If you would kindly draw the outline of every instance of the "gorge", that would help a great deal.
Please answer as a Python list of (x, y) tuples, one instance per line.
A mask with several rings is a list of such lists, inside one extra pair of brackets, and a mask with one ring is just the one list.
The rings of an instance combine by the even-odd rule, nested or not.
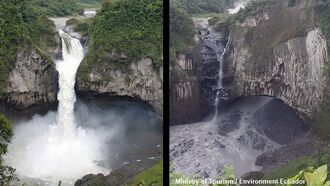
[[(13, 39), (8, 39), (14, 52), (11, 61), (9, 47), (0, 49), (1, 54), (8, 52), (7, 55), (1, 55), (0, 64), (8, 66), (8, 78), (1, 82), (1, 112), (13, 121), (13, 136), (9, 144), (2, 147), (0, 163), (1, 171), (13, 170), (8, 176), (3, 178), (8, 172), (1, 174), (0, 184), (57, 185), (74, 185), (97, 184), (114, 185), (128, 184), (133, 185), (141, 181), (146, 182), (160, 183), (162, 179), (162, 66), (160, 55), (162, 51), (158, 50), (156, 54), (149, 48), (158, 48), (163, 40), (157, 38), (157, 47), (153, 35), (162, 36), (157, 32), (162, 30), (161, 13), (162, 3), (158, 1), (149, 2), (142, 0), (133, 4), (129, 1), (107, 2), (88, 2), (83, 6), (96, 6), (99, 12), (89, 12), (85, 18), (80, 10), (80, 0), (69, 2), (46, 1), (41, 3), (35, 0), (27, 2), (0, 2), (0, 20), (5, 19), (7, 27), (0, 27), (0, 33), (12, 32), (10, 25), (18, 28), (17, 35), (13, 35), (19, 42), (15, 44)], [(149, 16), (150, 24), (144, 19), (142, 23), (158, 29), (156, 32), (149, 32), (135, 41), (145, 43), (137, 48), (140, 52), (138, 56), (132, 56), (126, 51), (117, 51), (120, 47), (116, 44), (116, 48), (106, 48), (113, 43), (105, 38), (100, 42), (95, 35), (96, 29), (108, 29), (103, 27), (119, 23), (114, 20), (100, 24), (101, 16), (123, 6), (132, 8), (121, 11), (122, 14), (136, 14), (135, 6), (147, 8), (146, 4), (154, 8), (145, 11)], [(122, 29), (127, 29), (125, 24), (110, 26), (119, 30), (113, 30), (104, 36), (116, 36), (116, 42)], [(138, 16), (129, 21), (129, 29), (139, 31), (137, 26), (131, 27), (131, 23), (141, 21)], [(96, 56), (91, 60), (90, 55), (98, 55), (98, 52), (107, 57)], [(106, 51), (94, 51), (99, 46)], [(11, 19), (11, 11), (18, 19)], [(111, 19), (121, 19), (122, 15)], [(55, 17), (60, 15), (73, 17)], [(144, 173), (149, 175), (145, 180)], [(40, 6), (46, 9), (35, 8)], [(2, 38), (2, 42), (8, 38)]]
[[(180, 15), (188, 20), (190, 15), (193, 21), (180, 22), (192, 31), (189, 39), (179, 44), (186, 47), (178, 49), (172, 54), (171, 73), (176, 75), (171, 77), (171, 100), (170, 154), (172, 166), (171, 172), (174, 176), (181, 175), (193, 178), (197, 177), (217, 179), (223, 178), (226, 168), (233, 166), (236, 178), (259, 179), (273, 178), (278, 175), (290, 177), (300, 171), (287, 166), (285, 171), (281, 168), (290, 162), (298, 161), (304, 168), (309, 163), (319, 165), (323, 161), (297, 160), (307, 157), (313, 159), (321, 152), (327, 153), (326, 149), (327, 139), (320, 135), (319, 130), (329, 130), (324, 117), (319, 121), (319, 113), (328, 112), (327, 100), (329, 77), (327, 69), (328, 62), (329, 42), (328, 30), (318, 22), (327, 11), (328, 2), (320, 1), (252, 1), (247, 3), (245, 8), (235, 12), (235, 4), (241, 5), (247, 2), (239, 1), (227, 6), (228, 12), (224, 11), (217, 14), (211, 11), (203, 15), (189, 14), (191, 9), (181, 9), (186, 15)], [(221, 93), (225, 92), (225, 99), (221, 99)], [(174, 10), (182, 1), (177, 4), (171, 6)], [(172, 13), (172, 19), (176, 19), (177, 14)], [(173, 29), (173, 35), (181, 33)], [(209, 38), (208, 35), (217, 35)], [(321, 8), (324, 12), (318, 12)], [(219, 89), (219, 83), (223, 89)], [(200, 113), (199, 117), (194, 113)], [(222, 62), (220, 55), (224, 58)], [(179, 108), (182, 113), (178, 113)]]
[[(79, 40), (60, 30), (59, 32), (62, 39), (63, 60), (56, 61), (56, 67), (59, 73), (59, 87), (58, 98), (59, 102), (57, 112), (52, 112), (48, 113), (44, 116), (34, 116), (30, 121), (19, 121), (17, 125), (14, 129), (15, 135), (12, 142), (8, 148), (8, 152), (5, 157), (5, 164), (16, 168), (16, 171), (23, 183), (30, 183), (28, 179), (37, 178), (42, 180), (47, 184), (56, 184), (60, 179), (63, 185), (69, 184), (73, 184), (75, 180), (87, 174), (98, 173), (108, 174), (113, 166), (109, 167), (114, 158), (108, 158), (118, 153), (125, 153), (125, 147), (121, 148), (117, 145), (108, 145), (115, 140), (124, 140), (125, 132), (133, 133), (132, 136), (136, 136), (139, 133), (143, 132), (146, 138), (151, 137), (161, 132), (160, 121), (156, 114), (137, 104), (118, 102), (120, 108), (128, 104), (128, 113), (121, 111), (127, 119), (123, 120), (115, 116), (116, 109), (115, 106), (102, 106), (104, 109), (103, 113), (91, 112), (90, 108), (86, 110), (80, 109), (74, 110), (76, 98), (74, 88), (76, 71), (84, 56), (84, 49)], [(154, 161), (160, 158), (157, 152), (157, 146), (161, 144), (161, 138), (156, 137), (153, 143), (143, 143), (136, 139), (135, 144), (125, 144), (127, 150), (134, 146), (137, 148), (147, 148), (153, 151), (150, 155), (143, 160), (141, 152), (131, 154), (132, 157), (122, 160), (122, 165), (128, 164), (132, 161)], [(140, 121), (136, 118), (135, 124), (139, 124), (141, 129), (135, 129), (130, 123), (133, 116), (135, 112), (145, 113), (140, 116)], [(90, 112), (88, 119), (81, 120), (81, 117), (85, 118), (86, 112)], [(109, 149), (116, 149), (115, 153)], [(130, 143), (127, 138), (125, 143)], [(146, 111), (135, 111), (140, 109)], [(140, 159), (129, 159), (135, 157)], [(77, 115), (81, 115), (78, 120)], [(62, 167), (66, 167), (64, 171)]]

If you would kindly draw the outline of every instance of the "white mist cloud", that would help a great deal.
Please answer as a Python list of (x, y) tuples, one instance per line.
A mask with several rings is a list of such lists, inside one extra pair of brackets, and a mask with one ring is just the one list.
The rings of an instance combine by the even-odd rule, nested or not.
[(234, 8), (228, 9), (229, 14), (234, 14), (238, 12), (241, 8), (243, 9), (246, 5), (248, 2), (248, 0), (244, 0), (246, 1), (241, 1), (234, 3)]

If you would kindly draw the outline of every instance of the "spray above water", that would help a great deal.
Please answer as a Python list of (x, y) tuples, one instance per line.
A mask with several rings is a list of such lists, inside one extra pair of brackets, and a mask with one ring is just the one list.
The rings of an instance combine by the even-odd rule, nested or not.
[(234, 3), (234, 8), (228, 9), (229, 14), (236, 14), (241, 8), (243, 9), (246, 5), (248, 1), (249, 0), (244, 0), (246, 1), (241, 1)]
[(76, 72), (78, 67), (84, 56), (84, 50), (79, 40), (62, 31), (59, 31), (62, 41), (62, 46), (63, 60), (56, 61), (56, 67), (59, 73), (58, 111), (57, 115), (50, 113), (45, 117), (36, 117), (32, 120), (24, 125), (15, 127), (15, 135), (11, 143), (8, 148), (8, 152), (5, 158), (6, 164), (15, 168), (18, 175), (33, 178), (38, 178), (55, 183), (61, 180), (68, 183), (73, 183), (75, 179), (79, 178), (90, 173), (107, 173), (109, 171), (97, 165), (97, 162), (103, 160), (101, 151), (102, 141), (93, 130), (85, 130), (77, 126), (74, 116), (74, 106), (76, 99), (74, 88)]

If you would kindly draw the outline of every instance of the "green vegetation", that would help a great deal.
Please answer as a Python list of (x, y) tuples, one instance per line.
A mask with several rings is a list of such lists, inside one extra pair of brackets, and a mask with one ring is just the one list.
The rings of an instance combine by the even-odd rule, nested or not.
[[(49, 51), (56, 48), (57, 45), (55, 36), (56, 32), (54, 23), (45, 16), (60, 16), (75, 15), (82, 11), (82, 8), (76, 3), (99, 4), (100, 0), (2, 0), (0, 3), (0, 93), (7, 86), (8, 80), (8, 75), (14, 66), (18, 48), (23, 47), (26, 49), (36, 48), (41, 57), (49, 59)], [(87, 33), (88, 26), (91, 22), (86, 20), (86, 22), (79, 23), (76, 28), (78, 32), (85, 34)]]
[[(327, 39), (328, 49), (328, 54), (330, 54), (330, 11), (329, 12), (330, 6), (330, 1), (328, 0), (315, 0), (314, 5), (314, 10), (316, 17), (318, 26), (320, 27), (322, 31), (325, 35)], [(327, 67), (327, 71), (330, 78), (330, 55), (328, 56)]]
[(30, 0), (25, 4), (29, 6), (33, 12), (39, 15), (54, 16), (63, 16), (74, 15), (82, 12), (83, 10), (81, 6), (80, 8), (75, 0)]
[[(155, 66), (160, 66), (162, 63), (163, 37), (163, 2), (160, 0), (138, 0), (134, 1), (128, 0), (122, 0), (118, 1), (105, 1), (102, 7), (95, 18), (89, 29), (90, 43), (89, 48), (82, 66), (88, 70), (89, 66), (100, 61), (107, 61), (109, 54), (116, 54), (120, 56), (126, 56), (128, 61), (136, 61), (140, 59), (148, 57), (153, 59)], [(115, 63), (117, 61), (111, 61)]]
[(101, 4), (100, 0), (78, 0), (77, 5), (80, 7), (89, 9), (88, 8), (98, 9), (101, 8)]
[(75, 15), (82, 14), (84, 8), (100, 8), (101, 6), (100, 0), (28, 0), (26, 5), (29, 6), (34, 13), (40, 16), (40, 15), (51, 16), (60, 16), (58, 17), (66, 16), (70, 16)]
[[(311, 172), (307, 171), (304, 172), (304, 179), (306, 180), (307, 186), (328, 186), (330, 185), (330, 181), (326, 181), (328, 172), (327, 170), (327, 166), (326, 164), (316, 169)], [(299, 173), (298, 176), (299, 178)]]
[(16, 59), (17, 51), (19, 47), (31, 48), (30, 46), (34, 46), (42, 57), (47, 57), (49, 49), (56, 48), (56, 42), (54, 36), (55, 32), (55, 26), (52, 21), (48, 20), (44, 15), (40, 15), (36, 9), (31, 3), (30, 1), (10, 0), (6, 0), (4, 1), (0, 1), (0, 92), (7, 86), (8, 80), (8, 74), (14, 66)]
[(145, 170), (133, 178), (133, 181), (128, 185), (137, 186), (150, 186), (154, 185), (161, 186), (163, 185), (163, 160), (161, 160), (161, 161), (150, 168)]
[(191, 15), (194, 14), (199, 14), (218, 13), (222, 13), (226, 12), (227, 9), (233, 7), (235, 0), (173, 0), (173, 5), (170, 6), (175, 6), (186, 11), (187, 13)]
[[(328, 165), (326, 164), (323, 165), (315, 169), (312, 166), (302, 170), (297, 174), (294, 176), (287, 179), (291, 181), (300, 180), (305, 180), (305, 184), (303, 185), (310, 186), (330, 186), (330, 181), (325, 181), (327, 180), (328, 170)], [(287, 186), (292, 186), (292, 184), (287, 184)]]
[(7, 84), (8, 74), (13, 67), (14, 62), (16, 58), (17, 45), (21, 42), (23, 34), (26, 34), (26, 28), (21, 26), (22, 22), (22, 19), (18, 12), (19, 12), (21, 7), (16, 6), (16, 2), (7, 0), (9, 1), (0, 1), (0, 92), (5, 88)]
[[(313, 114), (312, 121), (312, 125), (314, 130), (318, 133), (321, 138), (326, 139), (330, 139), (330, 114), (329, 116), (330, 110), (330, 96), (326, 89), (325, 91), (325, 95), (321, 104), (321, 109), (317, 112)], [(330, 54), (330, 10), (329, 12), (330, 6), (330, 1), (328, 0), (315, 0), (313, 6), (317, 22), (318, 27), (321, 28), (322, 32), (325, 36), (327, 40), (328, 54), (329, 54)], [(325, 67), (326, 71), (326, 72), (330, 78), (330, 55), (329, 55), (327, 63)]]
[(328, 93), (324, 96), (323, 101), (320, 106), (320, 110), (317, 112), (313, 114), (312, 121), (312, 127), (315, 132), (323, 139), (330, 139), (330, 114), (329, 116), (330, 110), (330, 96)]
[[(286, 179), (294, 177), (304, 172), (313, 172), (313, 167), (318, 167), (322, 166), (326, 164), (329, 168), (330, 164), (330, 149), (323, 149), (317, 154), (313, 156), (302, 156), (294, 160), (290, 161), (276, 170), (262, 178), (263, 179), (277, 179), (282, 178)], [(327, 169), (328, 174), (330, 173)], [(330, 180), (330, 178), (327, 179)]]
[(189, 16), (184, 10), (179, 8), (174, 5), (170, 7), (170, 54), (172, 58), (174, 56), (176, 52), (180, 52), (192, 45), (194, 44), (194, 39), (195, 29), (194, 24), (192, 20)]
[[(180, 174), (174, 173), (170, 173), (170, 185), (172, 186), (201, 186), (206, 185), (201, 183), (202, 178), (198, 177), (194, 177), (194, 178)], [(227, 180), (228, 182), (232, 181), (232, 184), (207, 184), (210, 186), (238, 186), (235, 182), (236, 179), (234, 174), (234, 170), (232, 166), (227, 166), (224, 168), (224, 172), (223, 176), (220, 177), (219, 180)], [(197, 185), (195, 184), (182, 184), (177, 182), (176, 180), (181, 180), (179, 179), (188, 180), (199, 180), (199, 182)]]
[(66, 21), (66, 26), (69, 26), (79, 23), (79, 20), (75, 18), (72, 18)]
[(249, 1), (245, 8), (240, 10), (240, 11), (236, 13), (234, 19), (239, 21), (242, 22), (248, 15), (253, 16), (257, 14), (261, 11), (265, 9), (273, 6), (277, 4), (282, 2), (278, 0), (252, 0), (250, 1)]
[(14, 173), (16, 171), (12, 168), (7, 166), (5, 166), (3, 164), (2, 156), (7, 152), (7, 146), (11, 139), (13, 135), (12, 126), (11, 121), (10, 121), (4, 116), (0, 114), (0, 185), (4, 185), (5, 186), (9, 185), (10, 182), (16, 180), (16, 177)]
[(80, 33), (82, 37), (83, 36), (84, 36), (88, 34), (89, 29), (91, 26), (93, 22), (93, 18), (81, 19), (79, 20), (75, 18), (72, 18), (70, 19), (66, 22), (67, 27), (68, 26), (74, 25), (73, 26), (73, 31), (76, 32)]

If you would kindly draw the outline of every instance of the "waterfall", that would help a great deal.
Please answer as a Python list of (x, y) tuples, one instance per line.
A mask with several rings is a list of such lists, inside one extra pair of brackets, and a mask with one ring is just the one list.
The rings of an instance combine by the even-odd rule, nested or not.
[[(217, 77), (218, 81), (217, 81), (215, 86), (207, 87), (213, 92), (208, 95), (213, 97), (214, 93), (214, 87), (216, 87), (216, 92), (215, 99), (208, 102), (215, 107), (215, 113), (213, 119), (215, 122), (218, 111), (218, 106), (221, 99), (228, 99), (228, 92), (223, 84), (224, 68), (224, 57), (228, 48), (230, 41), (230, 36), (228, 36), (227, 42), (225, 37), (218, 34), (212, 27), (208, 25), (207, 20), (203, 19), (195, 19), (194, 21), (197, 29), (199, 30), (201, 39), (203, 41), (201, 53), (203, 61), (206, 65), (217, 63), (219, 64), (218, 69), (218, 74), (214, 74), (214, 77)], [(209, 74), (205, 75), (209, 77)], [(212, 76), (213, 79), (213, 75)]]
[(109, 169), (102, 168), (98, 163), (106, 158), (101, 151), (104, 144), (104, 140), (96, 131), (91, 128), (83, 128), (79, 127), (75, 120), (74, 109), (76, 98), (74, 87), (76, 73), (79, 66), (84, 57), (84, 50), (79, 40), (60, 30), (59, 33), (62, 40), (62, 49), (63, 59), (56, 61), (56, 67), (59, 73), (58, 113), (50, 112), (45, 116), (34, 116), (32, 120), (24, 122), (24, 125), (19, 125), (14, 129), (15, 135), (11, 143), (8, 147), (8, 152), (4, 158), (5, 164), (15, 168), (18, 175), (24, 178), (38, 178), (48, 183), (45, 185), (57, 185), (60, 179), (66, 185), (72, 185), (76, 179), (80, 178), (86, 174), (109, 173)]
[(79, 40), (75, 38), (73, 38), (68, 34), (60, 30), (59, 32), (62, 39), (62, 46), (63, 60), (56, 61), (56, 67), (59, 73), (59, 86), (58, 99), (59, 103), (58, 108), (57, 125), (62, 128), (64, 140), (66, 139), (74, 137), (75, 129), (74, 112), (74, 104), (76, 100), (75, 90), (74, 89), (76, 72), (84, 56), (84, 50)]
[(229, 95), (228, 94), (223, 86), (223, 82), (224, 68), (224, 57), (226, 53), (226, 51), (230, 42), (230, 35), (229, 38), (224, 48), (222, 53), (220, 54), (217, 53), (217, 60), (219, 63), (219, 71), (218, 75), (217, 90), (214, 104), (215, 110), (215, 114), (214, 118), (215, 120), (218, 112), (218, 110), (219, 99), (221, 96), (221, 99), (227, 99), (225, 98)]

